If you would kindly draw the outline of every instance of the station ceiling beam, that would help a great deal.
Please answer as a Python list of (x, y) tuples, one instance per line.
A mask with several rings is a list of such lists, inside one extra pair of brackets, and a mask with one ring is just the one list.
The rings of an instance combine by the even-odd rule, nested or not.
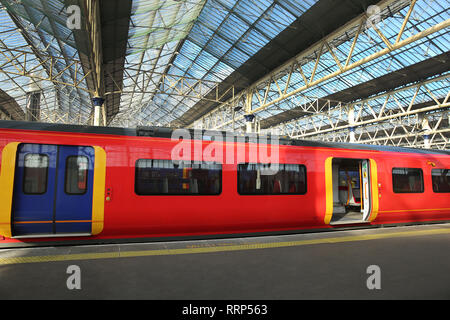
[[(360, 55), (356, 57), (353, 54), (355, 48), (359, 43), (364, 41), (360, 35), (368, 26), (373, 27), (367, 14), (362, 14), (351, 21), (341, 28), (330, 34), (280, 67), (259, 80), (237, 95), (235, 99), (231, 99), (200, 119), (200, 123), (215, 123), (215, 126), (207, 129), (234, 129), (234, 122), (241, 126), (244, 114), (234, 115), (234, 110), (239, 103), (250, 96), (253, 102), (251, 108), (244, 109), (246, 114), (256, 114), (302, 93), (307, 89), (339, 76), (344, 76), (348, 71), (367, 64), (384, 56), (395, 54), (396, 50), (409, 46), (426, 37), (450, 27), (450, 19), (437, 23), (433, 26), (409, 36), (404, 33), (404, 27), (410, 19), (409, 13), (405, 16), (401, 27), (395, 35), (395, 41), (389, 42), (381, 29), (377, 27), (371, 29), (374, 36), (378, 37), (382, 45), (366, 52), (365, 56)], [(400, 1), (388, 0), (377, 3), (381, 13), (388, 14), (391, 5), (406, 5)], [(336, 48), (345, 41), (353, 41), (345, 56), (337, 55)], [(217, 122), (209, 121), (208, 118), (219, 118), (216, 113), (223, 114), (225, 108), (231, 116), (226, 118), (222, 117), (223, 121)], [(320, 61), (328, 59), (329, 68), (318, 74), (318, 68)], [(408, 13), (412, 11), (415, 1), (409, 3)], [(293, 78), (301, 79), (295, 86), (291, 84)], [(308, 70), (304, 66), (308, 64), (314, 66)], [(191, 122), (190, 127), (196, 125)]]
[[(322, 105), (320, 109), (315, 108), (310, 115), (275, 126), (269, 129), (271, 132), (297, 139), (320, 140), (325, 141), (379, 144), (392, 144), (397, 145), (413, 138), (417, 141), (427, 136), (431, 137), (431, 145), (438, 143), (440, 147), (446, 147), (445, 141), (450, 137), (448, 119), (448, 115), (450, 108), (450, 72), (445, 74), (365, 99), (351, 103), (332, 106), (328, 104)], [(355, 134), (353, 142), (348, 132), (351, 128)], [(422, 125), (425, 118), (428, 125)]]
[[(361, 100), (385, 92), (391, 91), (397, 88), (414, 83), (418, 83), (427, 79), (444, 73), (448, 71), (450, 63), (450, 51), (433, 57), (420, 62), (395, 71), (374, 79), (356, 85), (324, 97), (322, 101), (339, 101), (347, 103)], [(267, 118), (261, 120), (261, 129), (265, 129), (277, 126), (279, 124), (300, 118), (309, 115), (302, 112), (304, 106), (300, 105)]]
[[(300, 53), (321, 39), (324, 35), (328, 34), (341, 27), (347, 22), (361, 14), (368, 7), (377, 3), (377, 0), (347, 0), (343, 1), (325, 0), (318, 1), (305, 1), (300, 4), (296, 1), (276, 2), (277, 5), (285, 5), (290, 3), (290, 6), (301, 6), (306, 2), (312, 3), (311, 7), (300, 15), (287, 27), (269, 42), (226, 78), (221, 82), (221, 90), (225, 91), (224, 89), (231, 84), (234, 84), (236, 94), (244, 90), (287, 61), (291, 60)], [(183, 127), (193, 123), (209, 112), (217, 108), (218, 104), (206, 100), (202, 100), (197, 103), (174, 122), (174, 125)], [(269, 8), (269, 12), (264, 13), (262, 20), (265, 20), (264, 16), (270, 16), (270, 11), (274, 8)], [(233, 96), (228, 96), (228, 100), (233, 100)], [(257, 28), (258, 32), (264, 32), (264, 30)], [(249, 40), (248, 45), (253, 45)], [(324, 20), (322, 17), (328, 17)]]

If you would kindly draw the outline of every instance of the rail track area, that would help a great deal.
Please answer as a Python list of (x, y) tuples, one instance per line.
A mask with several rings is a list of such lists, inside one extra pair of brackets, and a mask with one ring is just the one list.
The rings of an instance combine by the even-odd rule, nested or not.
[(409, 226), (276, 236), (169, 242), (6, 249), (0, 250), (0, 299), (129, 299), (176, 300), (180, 299), (209, 300), (248, 299), (252, 300), (317, 299), (450, 299), (450, 256), (449, 252), (450, 234), (450, 224)]

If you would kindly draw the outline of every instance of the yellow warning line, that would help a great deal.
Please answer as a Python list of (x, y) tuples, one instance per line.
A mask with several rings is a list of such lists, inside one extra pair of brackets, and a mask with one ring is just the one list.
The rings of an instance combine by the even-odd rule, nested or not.
[(307, 245), (361, 241), (373, 240), (391, 238), (421, 236), (443, 234), (450, 234), (450, 228), (440, 228), (428, 230), (412, 231), (396, 232), (376, 234), (370, 234), (354, 236), (350, 236), (327, 238), (283, 242), (261, 243), (256, 243), (237, 245), (221, 245), (209, 247), (171, 249), (162, 249), (135, 251), (131, 251), (95, 253), (88, 253), (61, 255), (35, 256), (15, 257), (0, 258), (0, 265), (47, 262), (87, 260), (104, 259), (151, 256), (172, 255), (235, 251), (287, 247)]

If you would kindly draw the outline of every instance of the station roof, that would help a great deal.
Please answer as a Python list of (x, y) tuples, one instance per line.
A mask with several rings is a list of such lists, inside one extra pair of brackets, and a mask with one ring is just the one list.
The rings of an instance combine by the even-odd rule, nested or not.
[[(38, 90), (42, 93), (41, 121), (60, 119), (67, 123), (86, 124), (92, 122), (93, 112), (92, 99), (99, 90), (106, 100), (105, 125), (132, 127), (142, 125), (181, 127), (190, 126), (197, 120), (221, 104), (215, 97), (218, 91), (224, 101), (248, 87), (320, 41), (358, 16), (365, 14), (368, 6), (388, 3), (379, 14), (380, 28), (388, 41), (393, 43), (411, 4), (410, 0), (383, 1), (363, 0), (333, 1), (329, 0), (92, 0), (0, 0), (0, 52), (0, 63), (3, 67), (0, 77), (0, 87), (2, 95), (2, 109), (17, 120), (24, 119), (28, 93)], [(354, 101), (410, 83), (448, 72), (448, 51), (450, 41), (447, 28), (401, 48), (306, 89), (294, 97), (279, 102), (256, 113), (263, 127), (269, 127), (303, 115), (295, 110), (299, 101), (309, 101), (308, 97), (348, 102)], [(357, 28), (349, 28), (344, 37), (333, 43), (328, 43), (332, 48), (317, 65), (313, 53), (301, 63), (304, 73), (318, 78), (337, 68), (335, 60), (344, 61), (348, 50), (354, 50), (350, 63), (371, 54), (385, 45), (373, 29), (366, 29), (359, 37), (364, 38), (352, 49), (352, 40)], [(417, 0), (411, 18), (405, 28), (404, 37), (413, 36), (437, 24), (450, 18), (448, 2)], [(300, 87), (304, 79), (298, 75), (279, 77), (278, 86), (293, 88)], [(81, 28), (72, 28), (67, 24), (72, 14), (67, 10), (71, 6), (79, 6), (81, 16)], [(83, 27), (93, 21), (99, 28), (100, 46), (96, 45), (91, 30)], [(98, 15), (92, 20), (86, 3), (98, 4)], [(99, 55), (102, 62), (101, 76), (95, 73), (95, 62)], [(448, 85), (433, 90), (437, 97), (445, 96)], [(270, 88), (267, 99), (277, 95), (277, 88)], [(237, 127), (246, 125), (244, 120), (238, 120)], [(101, 78), (101, 88), (95, 82)]]

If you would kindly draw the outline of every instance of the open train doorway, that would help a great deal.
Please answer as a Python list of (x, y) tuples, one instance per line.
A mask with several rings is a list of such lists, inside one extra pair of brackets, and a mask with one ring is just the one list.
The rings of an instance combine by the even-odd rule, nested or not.
[(370, 186), (371, 177), (369, 160), (363, 159), (354, 159), (332, 158), (332, 176), (333, 198), (333, 210), (330, 224), (334, 225), (341, 224), (361, 223), (368, 222), (372, 207)]

